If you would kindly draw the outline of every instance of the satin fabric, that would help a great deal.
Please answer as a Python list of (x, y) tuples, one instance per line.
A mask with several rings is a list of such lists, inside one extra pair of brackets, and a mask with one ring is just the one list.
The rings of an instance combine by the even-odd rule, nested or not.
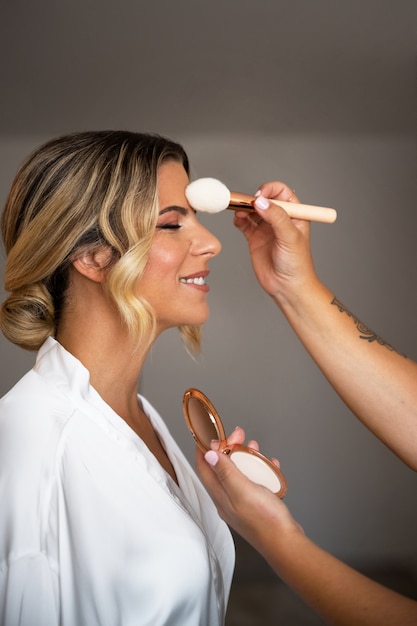
[(36, 364), (0, 402), (0, 626), (175, 626), (214, 626), (223, 624), (234, 564), (234, 546), (228, 527), (220, 520), (213, 504), (161, 418), (145, 398), (138, 396), (173, 464), (179, 485), (166, 473), (141, 439), (102, 399), (89, 383), (89, 374), (82, 364), (50, 337), (38, 353)]

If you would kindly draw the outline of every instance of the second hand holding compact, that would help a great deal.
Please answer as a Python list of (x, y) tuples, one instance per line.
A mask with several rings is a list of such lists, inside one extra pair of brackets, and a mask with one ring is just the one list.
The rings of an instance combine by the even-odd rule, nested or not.
[(184, 393), (183, 402), (183, 409), (186, 422), (191, 433), (198, 446), (204, 453), (212, 449), (212, 442), (216, 441), (218, 445), (218, 451), (228, 455), (238, 468), (243, 473), (251, 480), (268, 488), (280, 498), (285, 496), (287, 489), (287, 481), (278, 467), (266, 457), (253, 448), (238, 444), (228, 445), (224, 428), (219, 415), (210, 400), (198, 389), (190, 388)]
[[(201, 178), (192, 182), (186, 187), (185, 194), (190, 206), (196, 210), (209, 213), (216, 213), (225, 209), (249, 211), (255, 211), (253, 204), (256, 198), (252, 196), (238, 192), (231, 191), (219, 180), (212, 178)], [(337, 217), (337, 212), (331, 208), (302, 204), (285, 201), (269, 199), (271, 203), (281, 206), (292, 218), (328, 223), (333, 223)]]

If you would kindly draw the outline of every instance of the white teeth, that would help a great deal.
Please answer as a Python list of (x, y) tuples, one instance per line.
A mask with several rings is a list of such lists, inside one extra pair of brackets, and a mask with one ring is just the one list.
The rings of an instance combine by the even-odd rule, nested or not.
[(203, 277), (198, 277), (196, 278), (187, 278), (189, 279), (182, 278), (181, 277), (180, 282), (187, 284), (205, 285), (205, 278)]

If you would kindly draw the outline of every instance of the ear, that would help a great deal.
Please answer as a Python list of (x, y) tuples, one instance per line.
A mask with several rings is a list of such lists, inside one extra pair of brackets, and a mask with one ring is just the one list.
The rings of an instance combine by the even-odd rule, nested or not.
[(87, 250), (82, 252), (72, 259), (72, 265), (79, 273), (93, 281), (99, 283), (104, 282), (107, 276), (108, 271), (111, 265), (112, 257), (112, 250), (107, 246), (103, 246), (94, 250)]

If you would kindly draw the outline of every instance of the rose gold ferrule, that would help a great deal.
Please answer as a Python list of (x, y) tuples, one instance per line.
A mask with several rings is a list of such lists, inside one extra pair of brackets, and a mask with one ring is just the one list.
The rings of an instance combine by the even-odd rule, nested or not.
[(253, 204), (255, 197), (250, 195), (238, 192), (230, 191), (230, 199), (229, 206), (226, 208), (233, 210), (238, 210), (255, 211)]

